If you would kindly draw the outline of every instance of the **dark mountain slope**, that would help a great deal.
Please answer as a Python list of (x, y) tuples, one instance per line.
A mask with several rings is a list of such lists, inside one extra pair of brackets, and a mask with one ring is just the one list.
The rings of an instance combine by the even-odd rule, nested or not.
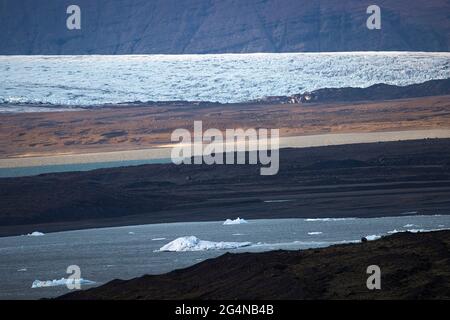
[(402, 50), (423, 51), (448, 51), (450, 47), (450, 0), (380, 0), (376, 2), (382, 9), (382, 30), (368, 30), (366, 26), (366, 8), (374, 2), (367, 0), (116, 0), (79, 0), (75, 3), (81, 7), (82, 30), (66, 30), (66, 9), (73, 2), (68, 0), (48, 0), (44, 1), (24, 0), (0, 0), (0, 54), (76, 54), (189, 53), (330, 51)]

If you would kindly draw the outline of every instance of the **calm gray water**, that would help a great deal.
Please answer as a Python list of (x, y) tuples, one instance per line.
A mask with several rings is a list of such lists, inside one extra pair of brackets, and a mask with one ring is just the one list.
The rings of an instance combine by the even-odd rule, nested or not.
[(32, 166), (28, 167), (0, 168), (0, 178), (9, 177), (31, 176), (48, 173), (67, 172), (83, 171), (87, 171), (102, 168), (109, 168), (130, 166), (134, 166), (146, 164), (151, 164), (172, 163), (172, 159), (150, 159), (146, 160), (138, 160), (116, 161), (104, 162), (71, 164), (55, 165)]
[[(405, 212), (405, 216), (363, 219), (322, 220), (294, 219), (250, 220), (248, 224), (232, 225), (225, 225), (221, 222), (174, 223), (96, 229), (51, 233), (41, 236), (21, 236), (0, 238), (0, 299), (32, 299), (57, 296), (69, 291), (64, 286), (31, 289), (34, 280), (51, 280), (67, 277), (66, 268), (70, 265), (80, 265), (82, 278), (94, 281), (99, 285), (116, 278), (127, 279), (145, 274), (158, 274), (189, 266), (203, 260), (217, 256), (226, 252), (263, 251), (277, 249), (287, 249), (292, 250), (326, 246), (343, 242), (358, 241), (362, 236), (375, 235), (383, 235), (394, 230), (419, 229), (428, 230), (450, 228), (450, 215), (434, 216), (408, 216)], [(252, 246), (231, 250), (215, 250), (195, 252), (154, 252), (162, 246), (179, 237), (193, 235), (202, 240), (214, 241), (251, 242)]]

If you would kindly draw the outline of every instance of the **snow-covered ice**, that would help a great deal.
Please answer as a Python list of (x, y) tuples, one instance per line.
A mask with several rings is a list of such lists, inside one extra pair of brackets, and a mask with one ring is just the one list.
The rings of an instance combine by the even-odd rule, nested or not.
[(29, 236), (44, 236), (45, 234), (41, 232), (37, 231), (35, 231), (26, 235)]
[(44, 281), (39, 280), (35, 280), (32, 284), (31, 288), (37, 288), (50, 287), (59, 286), (74, 285), (78, 283), (78, 280), (80, 285), (91, 285), (96, 283), (93, 281), (88, 280), (84, 279), (76, 279), (68, 278), (70, 279), (62, 278), (58, 280), (57, 279)]
[(156, 238), (150, 239), (153, 241), (159, 241), (166, 240), (166, 238), (162, 237), (158, 237), (160, 238)]
[(194, 236), (184, 236), (176, 239), (160, 248), (159, 251), (173, 251), (177, 252), (186, 251), (194, 251), (215, 250), (234, 249), (242, 247), (250, 246), (252, 242), (217, 242), (201, 240)]
[(235, 220), (228, 219), (222, 224), (224, 225), (232, 225), (248, 223), (245, 219), (242, 219), (238, 217), (239, 218), (233, 219)]
[(368, 241), (371, 241), (376, 240), (381, 238), (381, 236), (379, 235), (369, 235), (365, 237)]
[(318, 235), (322, 234), (322, 232), (308, 232), (308, 235)]
[[(330, 53), (279, 53), (233, 54), (171, 55), (127, 55), (105, 56), (100, 55), (70, 56), (0, 56), (0, 111), (12, 111), (21, 112), (46, 110), (38, 103), (46, 103), (68, 105), (59, 109), (69, 110), (75, 106), (136, 101), (188, 100), (198, 101), (240, 102), (261, 98), (266, 96), (289, 95), (329, 87), (366, 87), (379, 83), (403, 85), (450, 77), (450, 69), (448, 65), (450, 53), (400, 52), (332, 52)], [(30, 103), (35, 105), (18, 105), (21, 103)], [(1, 105), (2, 102), (15, 105)]]

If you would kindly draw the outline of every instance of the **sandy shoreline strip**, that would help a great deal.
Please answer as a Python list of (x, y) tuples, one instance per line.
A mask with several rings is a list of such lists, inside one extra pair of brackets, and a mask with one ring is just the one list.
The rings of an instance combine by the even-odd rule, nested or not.
[[(302, 136), (280, 137), (280, 148), (302, 148), (335, 145), (382, 142), (405, 140), (413, 140), (439, 138), (450, 138), (450, 129), (433, 129), (431, 130), (414, 130), (402, 131), (380, 132), (346, 133), (326, 134)], [(123, 161), (165, 159), (170, 158), (173, 145), (168, 144), (161, 147), (136, 150), (105, 152), (78, 154), (70, 154), (46, 156), (0, 159), (0, 168), (12, 168), (59, 165)]]

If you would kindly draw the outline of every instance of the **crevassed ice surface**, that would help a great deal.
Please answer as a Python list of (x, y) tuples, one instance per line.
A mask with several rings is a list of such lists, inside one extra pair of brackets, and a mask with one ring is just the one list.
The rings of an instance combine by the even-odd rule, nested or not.
[[(0, 56), (0, 102), (11, 104), (20, 103), (45, 103), (69, 105), (91, 105), (137, 101), (163, 101), (174, 100), (240, 102), (273, 95), (288, 95), (328, 87), (365, 87), (378, 83), (403, 85), (450, 77), (450, 53), (390, 52), (356, 52), (352, 53), (284, 53), (189, 55), (67, 56)], [(19, 112), (27, 111), (27, 108), (19, 108)]]

